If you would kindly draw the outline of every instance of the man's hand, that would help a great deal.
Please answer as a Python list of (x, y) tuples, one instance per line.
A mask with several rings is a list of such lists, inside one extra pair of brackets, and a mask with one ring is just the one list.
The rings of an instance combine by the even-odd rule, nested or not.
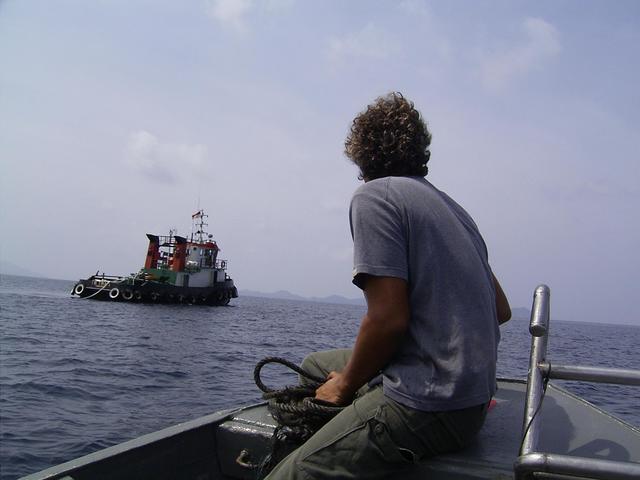
[(391, 359), (408, 328), (410, 315), (407, 282), (401, 278), (368, 276), (363, 283), (367, 306), (367, 312), (363, 318), (351, 357), (341, 372), (330, 372), (326, 382), (316, 390), (316, 399), (334, 403), (338, 405), (348, 405), (352, 400), (357, 390), (381, 371)]
[(329, 373), (326, 382), (319, 387), (316, 391), (316, 399), (336, 404), (336, 405), (343, 406), (348, 405), (353, 399), (355, 392), (350, 386), (346, 384), (344, 377), (341, 373), (333, 371)]

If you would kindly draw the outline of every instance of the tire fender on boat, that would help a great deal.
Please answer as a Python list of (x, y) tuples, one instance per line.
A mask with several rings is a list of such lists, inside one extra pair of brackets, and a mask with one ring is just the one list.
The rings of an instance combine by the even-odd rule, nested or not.
[(154, 301), (158, 301), (160, 297), (159, 293), (155, 292), (153, 292), (150, 294), (150, 298)]
[(122, 292), (123, 299), (130, 301), (133, 297), (133, 293), (132, 291), (127, 289)]
[(116, 286), (109, 291), (109, 297), (114, 300), (118, 298), (120, 294), (120, 291)]
[(83, 284), (80, 283), (75, 285), (73, 292), (77, 295), (81, 295), (83, 292), (85, 288)]
[(142, 292), (141, 292), (137, 290), (134, 293), (134, 295), (135, 299), (139, 301), (142, 300), (143, 297)]

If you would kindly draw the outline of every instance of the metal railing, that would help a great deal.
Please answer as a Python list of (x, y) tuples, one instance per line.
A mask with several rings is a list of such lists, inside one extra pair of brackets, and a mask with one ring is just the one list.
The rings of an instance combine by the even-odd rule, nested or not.
[(576, 478), (585, 478), (601, 480), (640, 480), (640, 464), (636, 463), (596, 459), (540, 452), (538, 446), (542, 420), (538, 413), (541, 408), (547, 381), (551, 378), (569, 380), (576, 380), (640, 386), (640, 372), (634, 370), (576, 366), (552, 364), (546, 360), (550, 305), (550, 289), (545, 285), (540, 285), (535, 289), (529, 329), (532, 337), (523, 426), (523, 439), (519, 457), (514, 464), (514, 472), (517, 480), (534, 479), (538, 474), (555, 475)]

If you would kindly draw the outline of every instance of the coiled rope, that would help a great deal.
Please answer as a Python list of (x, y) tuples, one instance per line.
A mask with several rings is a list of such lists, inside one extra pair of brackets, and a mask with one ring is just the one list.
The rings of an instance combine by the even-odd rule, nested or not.
[[(271, 451), (261, 463), (258, 468), (258, 479), (263, 478), (287, 455), (296, 448), (301, 445), (326, 423), (344, 408), (334, 404), (315, 399), (315, 390), (327, 380), (316, 376), (285, 359), (278, 357), (268, 357), (258, 362), (254, 370), (254, 380), (259, 389), (263, 392), (263, 398), (268, 401), (267, 408), (278, 424), (273, 434), (271, 442)], [(304, 385), (287, 387), (277, 390), (269, 388), (262, 382), (260, 374), (263, 367), (271, 362), (283, 365), (311, 381)]]

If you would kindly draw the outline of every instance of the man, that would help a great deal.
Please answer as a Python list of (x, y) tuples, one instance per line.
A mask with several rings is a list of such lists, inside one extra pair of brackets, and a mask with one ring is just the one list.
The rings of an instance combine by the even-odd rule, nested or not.
[(496, 364), (499, 324), (509, 320), (511, 313), (507, 299), (489, 266), (486, 247), (473, 220), (458, 204), (425, 180), (431, 136), (417, 109), (398, 92), (379, 98), (355, 118), (345, 144), (347, 156), (358, 166), (365, 183), (354, 193), (349, 214), (354, 245), (353, 283), (363, 290), (368, 305), (353, 349), (314, 353), (304, 360), (302, 367), (328, 379), (316, 392), (315, 398), (345, 406), (344, 410), (274, 469), (269, 479), (299, 479), (389, 478), (407, 465), (427, 457), (462, 448), (473, 438), (484, 422), (487, 407), (496, 387)]

